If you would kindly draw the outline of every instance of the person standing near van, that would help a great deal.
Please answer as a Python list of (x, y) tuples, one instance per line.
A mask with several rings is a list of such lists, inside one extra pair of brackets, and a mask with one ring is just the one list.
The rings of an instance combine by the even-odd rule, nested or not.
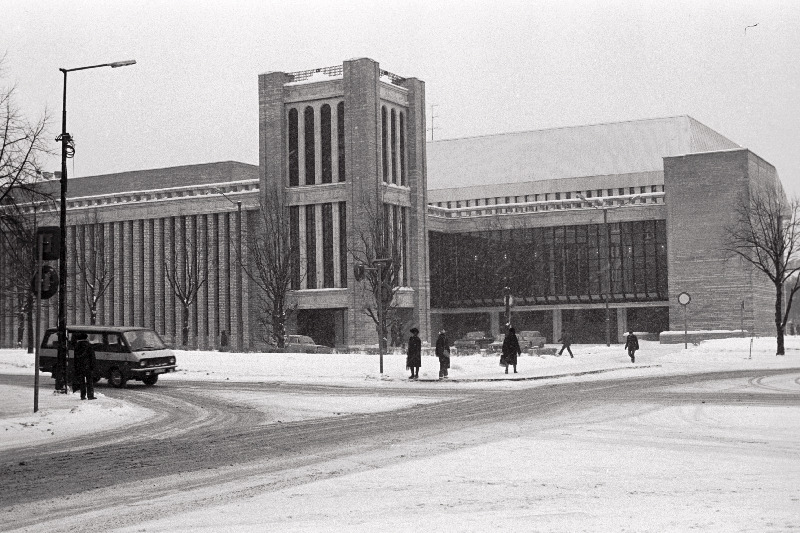
[(632, 363), (635, 362), (635, 353), (639, 348), (638, 338), (636, 336), (633, 332), (633, 330), (629, 330), (626, 341), (625, 346)]
[(514, 369), (514, 373), (517, 373), (517, 359), (519, 354), (521, 354), (521, 349), (514, 328), (510, 327), (505, 336), (502, 347), (501, 364), (504, 364), (505, 368), (505, 373), (508, 374), (508, 367), (511, 365)]
[(407, 368), (411, 370), (411, 375), (409, 379), (418, 379), (419, 369), (421, 365), (421, 339), (418, 337), (419, 331), (417, 327), (410, 329), (411, 336), (408, 341), (407, 356)]
[(440, 361), (439, 379), (448, 378), (448, 370), (450, 366), (450, 344), (444, 329), (441, 330), (437, 339), (435, 352)]
[(573, 354), (571, 350), (571, 335), (566, 329), (562, 331), (561, 339), (560, 337), (559, 342), (562, 342), (562, 346), (559, 352), (559, 355), (562, 355), (565, 349), (569, 352), (571, 358), (574, 358)]
[(86, 333), (78, 332), (72, 337), (75, 342), (74, 348), (75, 378), (80, 386), (81, 396), (81, 400), (86, 400), (88, 391), (88, 400), (95, 400), (93, 384), (94, 385), (93, 373), (96, 367), (96, 356), (93, 347), (89, 341)]

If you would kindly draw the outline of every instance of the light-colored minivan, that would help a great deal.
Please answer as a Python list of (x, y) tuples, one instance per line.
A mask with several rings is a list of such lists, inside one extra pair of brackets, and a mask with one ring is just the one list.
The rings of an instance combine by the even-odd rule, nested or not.
[[(156, 383), (160, 374), (174, 372), (176, 368), (176, 359), (174, 354), (164, 343), (158, 334), (151, 329), (129, 326), (77, 326), (67, 326), (69, 351), (67, 361), (69, 376), (74, 362), (73, 335), (78, 332), (85, 333), (96, 354), (95, 382), (105, 377), (113, 387), (124, 387), (128, 380), (138, 380), (149, 386)], [(45, 331), (40, 350), (40, 371), (52, 373), (55, 378), (58, 336), (57, 329), (52, 328)]]

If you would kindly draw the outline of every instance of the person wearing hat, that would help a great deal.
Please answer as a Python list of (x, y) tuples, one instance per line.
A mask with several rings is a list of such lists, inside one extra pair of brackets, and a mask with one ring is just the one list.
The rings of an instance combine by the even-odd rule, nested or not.
[(75, 376), (79, 385), (81, 393), (81, 400), (87, 399), (87, 389), (88, 391), (88, 400), (94, 400), (94, 383), (93, 376), (96, 365), (96, 355), (86, 333), (82, 332), (78, 332), (73, 335), (74, 349)]
[(418, 379), (419, 375), (419, 369), (421, 365), (421, 341), (418, 335), (420, 331), (415, 327), (410, 330), (412, 336), (409, 338), (407, 352), (407, 369), (410, 369), (411, 373), (410, 379)]
[(505, 373), (508, 374), (508, 367), (513, 365), (514, 373), (517, 373), (517, 358), (521, 353), (521, 349), (513, 327), (509, 327), (504, 339), (502, 347), (501, 366), (505, 366)]
[(442, 329), (437, 339), (435, 353), (439, 359), (440, 364), (439, 379), (448, 378), (448, 370), (450, 366), (450, 344), (444, 329)]

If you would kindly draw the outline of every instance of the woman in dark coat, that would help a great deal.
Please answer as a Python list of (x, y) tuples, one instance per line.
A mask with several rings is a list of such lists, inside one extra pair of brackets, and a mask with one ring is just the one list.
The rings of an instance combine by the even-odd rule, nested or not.
[(450, 366), (450, 346), (449, 339), (447, 338), (445, 330), (441, 330), (437, 339), (435, 351), (436, 355), (439, 359), (440, 364), (439, 377), (441, 379), (448, 378), (448, 370)]
[(411, 369), (411, 375), (409, 379), (418, 379), (418, 375), (421, 364), (421, 341), (418, 335), (420, 331), (416, 328), (412, 328), (410, 331), (412, 335), (408, 340), (407, 357), (407, 369)]
[(517, 358), (521, 351), (519, 343), (513, 327), (511, 327), (506, 334), (503, 343), (502, 348), (501, 365), (505, 366), (505, 372), (507, 375), (509, 365), (514, 366), (514, 373), (517, 373)]

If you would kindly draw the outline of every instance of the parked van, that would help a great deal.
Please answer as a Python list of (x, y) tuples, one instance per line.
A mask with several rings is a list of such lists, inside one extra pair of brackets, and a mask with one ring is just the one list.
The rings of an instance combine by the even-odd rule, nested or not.
[[(174, 354), (164, 343), (156, 332), (148, 328), (120, 326), (67, 326), (67, 333), (69, 350), (67, 361), (69, 376), (74, 362), (74, 348), (73, 335), (78, 332), (85, 333), (96, 354), (95, 383), (104, 377), (111, 385), (118, 388), (124, 387), (127, 381), (132, 380), (142, 381), (146, 385), (150, 386), (156, 383), (160, 374), (174, 372), (176, 368), (176, 359)], [(57, 358), (58, 335), (57, 328), (46, 329), (42, 342), (40, 353), (40, 372), (51, 372), (55, 378)]]

